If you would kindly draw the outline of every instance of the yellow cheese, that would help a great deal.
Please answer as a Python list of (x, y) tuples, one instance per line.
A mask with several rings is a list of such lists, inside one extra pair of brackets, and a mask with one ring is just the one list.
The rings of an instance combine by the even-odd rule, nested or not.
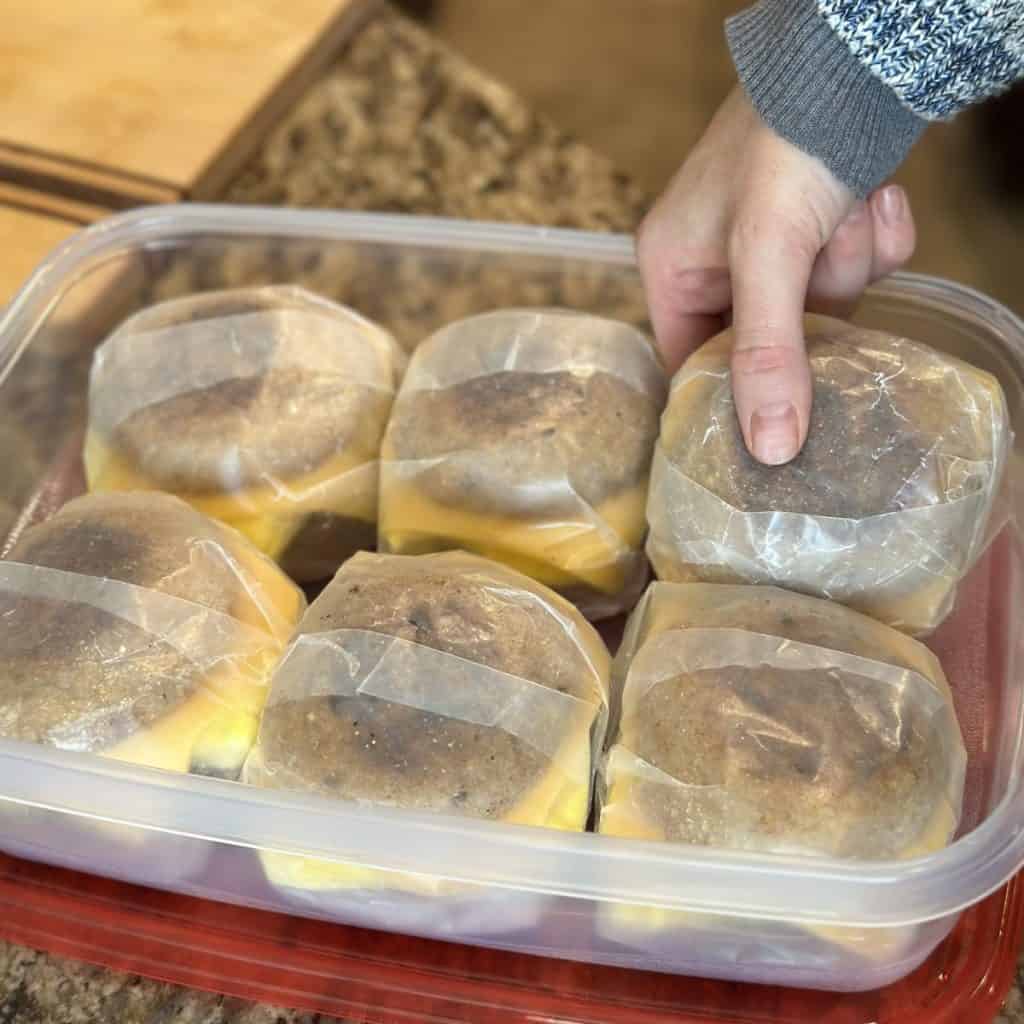
[(254, 739), (258, 723), (258, 714), (248, 710), (266, 699), (269, 669), (261, 680), (242, 672), (223, 671), (206, 679), (192, 696), (173, 712), (162, 717), (146, 730), (141, 731), (104, 753), (108, 758), (171, 771), (187, 772), (201, 758), (227, 775), (238, 771)]
[[(650, 932), (663, 930), (714, 931), (727, 934), (763, 929), (766, 923), (753, 919), (684, 911), (622, 903), (604, 905), (601, 909), (609, 930), (623, 929)], [(894, 950), (905, 943), (913, 932), (913, 928), (859, 928), (834, 925), (800, 923), (793, 925), (866, 959), (889, 960)], [(621, 772), (611, 787), (600, 819), (599, 832), (604, 835), (664, 842), (664, 831), (638, 811), (630, 792), (634, 776), (628, 772)], [(901, 859), (908, 859), (936, 851), (945, 847), (956, 820), (950, 808), (942, 801), (919, 838), (899, 854)]]
[[(231, 615), (245, 625), (267, 635), (267, 646), (254, 655), (220, 661), (185, 702), (150, 726), (103, 753), (112, 759), (166, 770), (185, 772), (196, 768), (236, 777), (255, 739), (260, 716), (268, 692), (270, 676), (303, 610), (301, 594), (276, 567), (242, 545), (232, 545), (228, 553), (238, 566), (240, 595), (231, 608)], [(244, 581), (258, 589), (258, 602), (255, 597)], [(261, 611), (261, 602), (270, 620)]]
[(250, 581), (248, 588), (240, 581), (244, 591), (231, 609), (232, 616), (241, 622), (258, 630), (269, 633), (281, 648), (290, 641), (299, 620), (305, 609), (305, 599), (301, 591), (274, 565), (270, 563), (249, 545), (233, 544), (228, 553), (237, 565), (244, 580)]
[[(244, 535), (260, 550), (272, 558), (279, 559), (312, 512), (326, 512), (374, 523), (376, 519), (377, 493), (377, 472), (351, 473), (355, 470), (370, 466), (376, 461), (376, 454), (347, 450), (325, 463), (316, 470), (291, 479), (236, 491), (200, 494), (182, 493), (176, 494), (202, 513), (232, 526)], [(166, 490), (159, 480), (143, 473), (93, 431), (88, 431), (85, 442), (84, 460), (89, 488), (92, 492)]]
[(502, 563), (552, 587), (562, 589), (582, 584), (600, 592), (613, 595), (622, 591), (633, 568), (627, 556), (641, 548), (645, 528), (646, 480), (603, 502), (596, 510), (606, 529), (582, 519), (572, 522), (527, 519), (462, 509), (437, 502), (414, 483), (389, 479), (385, 470), (382, 486), (379, 529), (383, 549), (396, 554), (425, 554), (445, 550), (464, 549)]

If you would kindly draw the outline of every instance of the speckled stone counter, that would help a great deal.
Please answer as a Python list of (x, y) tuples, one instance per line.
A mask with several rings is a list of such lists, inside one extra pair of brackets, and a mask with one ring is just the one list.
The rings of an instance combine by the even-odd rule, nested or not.
[[(387, 8), (359, 31), (324, 79), (307, 93), (223, 196), (230, 202), (407, 212), (621, 231), (633, 230), (649, 201), (608, 160), (563, 135), (555, 126), (531, 113), (515, 95), (443, 48), (434, 38)], [(181, 989), (0, 943), (0, 1024), (74, 1024), (97, 1021), (124, 1024), (327, 1024), (332, 1020)], [(1001, 1024), (1024, 1024), (1024, 1001), (1017, 986), (1008, 1000)]]
[(476, 70), (408, 20), (387, 9), (357, 34), (327, 77), (312, 89), (267, 140), (262, 150), (224, 194), (229, 202), (418, 213), (596, 229), (631, 231), (646, 207), (647, 198), (605, 159), (530, 111), (513, 92)]

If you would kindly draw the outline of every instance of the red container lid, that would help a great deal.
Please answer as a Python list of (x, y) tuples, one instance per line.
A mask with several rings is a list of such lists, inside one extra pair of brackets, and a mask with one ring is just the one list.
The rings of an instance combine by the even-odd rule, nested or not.
[(1024, 894), (1019, 877), (965, 913), (948, 939), (906, 980), (876, 992), (845, 995), (708, 981), (565, 962), (378, 933), (171, 894), (20, 861), (0, 854), (0, 938), (63, 955), (185, 986), (377, 1024), (407, 1024), (411, 1021), (516, 1024), (556, 1021), (574, 1024), (705, 1024), (722, 1020), (735, 1024), (917, 1024), (991, 1024), (1012, 982), (1024, 921)]

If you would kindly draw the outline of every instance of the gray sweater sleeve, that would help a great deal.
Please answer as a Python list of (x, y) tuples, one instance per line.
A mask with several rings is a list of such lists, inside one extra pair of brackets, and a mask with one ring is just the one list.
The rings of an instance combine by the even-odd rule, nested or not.
[(762, 0), (727, 22), (726, 33), (739, 77), (763, 119), (782, 136), (823, 161), (838, 178), (862, 197), (879, 185), (902, 161), (929, 121), (951, 117), (964, 107), (1002, 90), (1024, 74), (1024, 0)]

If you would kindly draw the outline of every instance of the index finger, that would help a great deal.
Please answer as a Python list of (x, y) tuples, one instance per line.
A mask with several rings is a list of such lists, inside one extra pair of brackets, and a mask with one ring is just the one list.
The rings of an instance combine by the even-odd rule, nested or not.
[(804, 345), (803, 317), (808, 285), (817, 250), (815, 242), (788, 227), (765, 223), (738, 226), (731, 244), (734, 347), (732, 357), (732, 383), (737, 414), (746, 444), (755, 458), (768, 465), (781, 465), (795, 458), (806, 439), (811, 407), (811, 378)]

